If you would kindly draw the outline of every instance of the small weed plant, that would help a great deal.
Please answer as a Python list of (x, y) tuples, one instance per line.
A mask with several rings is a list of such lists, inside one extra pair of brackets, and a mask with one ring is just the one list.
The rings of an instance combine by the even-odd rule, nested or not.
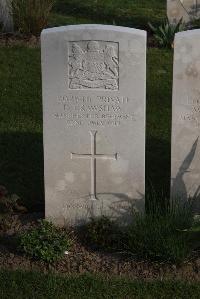
[(181, 18), (177, 24), (170, 24), (168, 17), (162, 24), (157, 27), (153, 26), (150, 22), (149, 25), (149, 26), (153, 33), (156, 41), (160, 47), (169, 48), (173, 48), (174, 42), (174, 38), (176, 33), (184, 30), (185, 27), (183, 23)]
[(48, 19), (52, 8), (55, 1), (53, 0), (12, 0), (12, 10), (13, 14), (14, 24), (17, 30), (24, 34), (31, 35), (39, 35), (43, 29), (47, 26)]
[(58, 260), (63, 257), (65, 251), (69, 250), (70, 246), (71, 246), (72, 242), (66, 232), (54, 226), (52, 223), (45, 220), (40, 220), (38, 226), (32, 229), (21, 234), (19, 238), (19, 246), (20, 250), (28, 256), (48, 263), (52, 263)]

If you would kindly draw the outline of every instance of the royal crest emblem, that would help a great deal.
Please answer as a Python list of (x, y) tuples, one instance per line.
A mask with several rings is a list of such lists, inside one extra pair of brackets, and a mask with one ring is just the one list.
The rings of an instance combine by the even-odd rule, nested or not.
[(117, 90), (119, 86), (119, 68), (118, 47), (118, 43), (106, 42), (108, 43), (97, 41), (87, 41), (87, 42), (80, 44), (82, 42), (71, 42), (71, 50), (69, 56), (69, 89), (104, 89)]

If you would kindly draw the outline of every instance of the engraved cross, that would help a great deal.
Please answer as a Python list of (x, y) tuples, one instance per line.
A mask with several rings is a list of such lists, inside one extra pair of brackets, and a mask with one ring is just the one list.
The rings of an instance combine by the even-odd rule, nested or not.
[(99, 159), (107, 160), (108, 159), (113, 160), (117, 160), (117, 153), (113, 155), (97, 154), (96, 153), (96, 137), (97, 131), (93, 130), (90, 131), (91, 141), (91, 154), (81, 154), (71, 153), (71, 159), (90, 159), (91, 163), (91, 190), (90, 199), (93, 200), (97, 200), (96, 191), (96, 160)]

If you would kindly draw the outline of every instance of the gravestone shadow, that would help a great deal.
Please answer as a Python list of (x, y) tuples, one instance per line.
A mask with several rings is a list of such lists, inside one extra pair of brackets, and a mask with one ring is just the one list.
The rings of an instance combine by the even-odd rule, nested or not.
[(145, 202), (146, 210), (151, 212), (154, 207), (158, 208), (162, 211), (164, 211), (166, 207), (169, 203), (170, 193), (170, 173), (171, 145), (170, 140), (165, 140), (157, 138), (152, 138), (154, 137), (148, 138), (147, 136), (146, 145), (146, 183)]
[[(144, 202), (145, 198), (144, 194), (140, 194), (138, 191), (138, 198), (131, 198), (127, 195), (123, 193), (100, 193), (103, 195), (108, 195), (106, 196), (112, 195), (119, 199), (120, 200), (115, 201), (110, 207), (110, 209), (117, 220), (120, 224), (130, 224), (133, 220), (134, 222), (134, 213), (144, 213)], [(121, 207), (121, 208), (118, 207), (122, 206)]]
[[(140, 194), (138, 191), (138, 198), (131, 198), (127, 195), (123, 193), (98, 193), (97, 196), (109, 197), (114, 197), (115, 201), (109, 205), (109, 216), (102, 211), (101, 215), (96, 218), (92, 207), (87, 210), (88, 222), (86, 223), (83, 217), (83, 223), (81, 222), (76, 231), (79, 236), (79, 240), (83, 246), (92, 250), (103, 251), (107, 255), (114, 251), (116, 255), (119, 251), (119, 242), (121, 247), (123, 244), (122, 236), (120, 232), (125, 232), (127, 227), (133, 223), (135, 218), (133, 217), (137, 214), (144, 214), (144, 194)], [(107, 241), (113, 243), (114, 247), (113, 248), (110, 244), (108, 248), (101, 244), (95, 244), (95, 240), (90, 240), (90, 232), (87, 231), (87, 225), (92, 219), (96, 219), (96, 232), (98, 235), (99, 226), (98, 219), (102, 225), (101, 233), (110, 234)], [(106, 220), (107, 216), (113, 223), (112, 229), (106, 221)], [(95, 232), (95, 227), (92, 233), (93, 235)], [(101, 239), (101, 235), (97, 236)], [(101, 217), (106, 217), (105, 219)]]
[[(97, 193), (97, 199), (93, 200), (89, 199), (88, 195), (84, 196), (85, 197), (80, 198), (80, 202), (84, 200), (89, 204), (85, 207), (85, 211), (80, 218), (79, 210), (75, 216), (77, 227), (83, 226), (91, 220), (94, 219), (98, 219), (102, 217), (108, 217), (117, 224), (121, 226), (125, 226), (132, 223), (134, 220), (134, 215), (139, 213), (140, 214), (144, 214), (145, 210), (145, 195), (138, 192), (138, 198), (133, 198), (123, 193), (105, 192), (103, 193)], [(69, 222), (64, 220), (64, 226), (70, 226)]]
[[(43, 143), (42, 134), (24, 133), (15, 132), (11, 133), (0, 133), (0, 184), (6, 186), (10, 192), (18, 194), (22, 199), (23, 203), (31, 210), (38, 211), (44, 210), (44, 189), (43, 166)], [(170, 144), (158, 139), (152, 138), (147, 140), (146, 163), (146, 194), (151, 192), (151, 184), (159, 194), (165, 194), (167, 198), (169, 191), (170, 165)], [(114, 194), (121, 200), (129, 201), (130, 199), (125, 194)], [(148, 205), (148, 200), (149, 196), (146, 196), (146, 205)], [(138, 195), (143, 201), (144, 195)], [(125, 214), (122, 218), (126, 217)]]
[(14, 132), (12, 133), (1, 133), (0, 136), (0, 185), (4, 185), (10, 193), (14, 193), (18, 195), (21, 199), (23, 204), (31, 211), (39, 211), (44, 210), (44, 193), (43, 189), (44, 184), (43, 179), (43, 148), (42, 133), (24, 133)]
[[(171, 191), (172, 199), (180, 201), (181, 204), (185, 204), (189, 202), (191, 203), (193, 212), (195, 213), (200, 213), (200, 185), (197, 187), (192, 198), (191, 199), (189, 195), (184, 180), (184, 175), (189, 172), (190, 172), (190, 168), (196, 153), (197, 147), (199, 141), (199, 137), (198, 137), (193, 144), (188, 154), (179, 168), (178, 172), (175, 178), (172, 178), (172, 187)], [(179, 194), (178, 195), (178, 196), (175, 195)]]

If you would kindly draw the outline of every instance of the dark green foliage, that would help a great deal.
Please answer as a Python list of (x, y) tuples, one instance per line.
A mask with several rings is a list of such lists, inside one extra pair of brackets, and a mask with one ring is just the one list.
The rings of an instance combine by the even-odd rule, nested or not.
[(157, 42), (160, 47), (171, 48), (173, 48), (174, 38), (176, 33), (184, 30), (185, 27), (184, 26), (182, 22), (182, 18), (177, 24), (170, 24), (170, 23), (167, 17), (166, 19), (162, 24), (157, 27), (149, 23), (149, 25), (154, 34), (154, 36)]
[(154, 25), (158, 26), (164, 18), (166, 13), (165, 0), (151, 0), (153, 1), (146, 0), (106, 0), (88, 0), (84, 1), (80, 0), (56, 0), (55, 11), (64, 14), (68, 14), (75, 15), (81, 17), (86, 17), (93, 18), (94, 22), (99, 19), (105, 23), (138, 28), (144, 29), (148, 29), (148, 22), (151, 21)]
[(98, 219), (92, 219), (85, 229), (84, 237), (86, 244), (89, 244), (96, 248), (101, 248), (105, 250), (110, 249), (117, 251), (121, 251), (122, 250), (133, 254), (139, 257), (155, 261), (166, 261), (176, 263), (182, 262), (191, 252), (193, 240), (190, 239), (192, 235), (190, 232), (193, 226), (193, 219), (192, 210), (190, 204), (183, 206), (177, 202), (174, 202), (169, 205), (169, 200), (164, 209), (157, 209), (153, 206), (149, 206), (148, 212), (146, 215), (136, 214), (133, 215), (133, 223), (130, 225), (121, 229), (112, 222), (107, 217), (103, 216)]
[(36, 299), (71, 299), (69, 298), (78, 299), (123, 299), (132, 299), (184, 299), (195, 299), (200, 298), (200, 285), (198, 282), (176, 281), (158, 281), (154, 280), (149, 282), (133, 280), (122, 278), (105, 278), (95, 275), (61, 276), (50, 274), (44, 274), (35, 272), (5, 271), (0, 270), (0, 299)]
[(164, 214), (158, 213), (150, 213), (145, 215), (135, 214), (133, 224), (128, 228), (127, 233), (127, 246), (128, 250), (135, 254), (136, 254), (143, 258), (152, 259), (150, 260), (168, 261), (178, 263), (182, 262), (186, 258), (190, 252), (189, 241), (189, 235), (183, 232), (191, 227), (193, 223), (193, 219), (191, 210), (189, 205), (183, 207), (177, 203), (172, 203), (171, 207), (166, 210)]
[(91, 219), (91, 221), (83, 228), (84, 230), (84, 238), (87, 244), (88, 244), (96, 248), (111, 249), (117, 249), (119, 246), (119, 230), (116, 226), (108, 217), (103, 216), (96, 219)]
[(28, 256), (49, 263), (55, 262), (56, 261), (64, 256), (64, 252), (68, 250), (71, 245), (71, 241), (65, 232), (60, 229), (56, 228), (53, 224), (44, 220), (40, 220), (38, 226), (34, 228), (21, 234), (19, 238), (19, 246), (20, 250)]

